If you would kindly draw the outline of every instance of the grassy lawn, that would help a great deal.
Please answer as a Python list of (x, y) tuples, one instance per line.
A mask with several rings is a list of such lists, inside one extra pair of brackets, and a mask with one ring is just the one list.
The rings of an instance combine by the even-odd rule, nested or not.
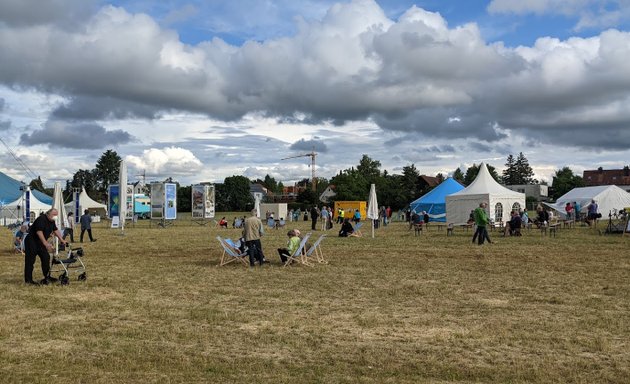
[[(89, 280), (80, 283), (73, 278), (69, 286), (28, 287), (22, 284), (23, 258), (10, 252), (11, 232), (0, 227), (2, 246), (0, 257), (0, 382), (129, 383), (261, 382), (380, 383), (455, 382), (507, 383), (543, 382), (594, 383), (630, 383), (630, 237), (603, 236), (588, 228), (561, 229), (556, 238), (543, 237), (538, 230), (524, 231), (521, 238), (503, 238), (497, 231), (489, 234), (496, 244), (480, 246), (471, 244), (472, 233), (457, 228), (453, 237), (434, 227), (417, 237), (400, 222), (377, 230), (374, 240), (364, 225), (364, 238), (337, 238), (335, 227), (322, 245), (328, 263), (309, 267), (294, 265), (283, 269), (275, 250), (286, 243), (286, 230), (268, 230), (262, 242), (269, 265), (251, 270), (235, 263), (218, 268), (221, 253), (215, 236), (238, 237), (240, 230), (194, 225), (187, 216), (164, 230), (146, 221), (127, 227), (124, 236), (100, 223), (93, 226), (97, 242), (84, 244)], [(310, 229), (310, 222), (291, 223), (305, 233)], [(33, 277), (42, 278), (38, 259)]]

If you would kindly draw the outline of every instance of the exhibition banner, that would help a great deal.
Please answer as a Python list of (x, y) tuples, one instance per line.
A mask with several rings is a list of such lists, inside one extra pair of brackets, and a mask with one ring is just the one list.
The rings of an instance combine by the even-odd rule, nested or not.
[(191, 203), (192, 217), (195, 218), (201, 219), (205, 217), (205, 191), (206, 185), (193, 185), (191, 189), (192, 190)]
[(164, 185), (165, 189), (166, 203), (165, 215), (165, 219), (169, 220), (173, 220), (177, 219), (176, 198), (176, 192), (177, 188), (176, 184), (172, 183), (165, 183)]
[(150, 198), (151, 204), (151, 219), (163, 219), (164, 217), (165, 194), (164, 191), (164, 184), (160, 183), (151, 183), (151, 194)]
[(135, 199), (133, 191), (133, 185), (127, 185), (127, 191), (126, 195), (127, 197), (127, 201), (126, 218), (131, 219), (133, 219), (134, 213), (134, 203), (135, 205), (134, 199)]
[(213, 185), (207, 185), (207, 190), (205, 194), (205, 218), (214, 218), (215, 216), (215, 186)]
[(198, 219), (205, 219), (214, 218), (215, 214), (215, 187), (211, 185), (192, 185), (192, 194), (191, 198), (192, 204), (192, 217)]
[(108, 216), (111, 220), (114, 216), (119, 216), (120, 212), (120, 189), (118, 184), (113, 184), (108, 187)]

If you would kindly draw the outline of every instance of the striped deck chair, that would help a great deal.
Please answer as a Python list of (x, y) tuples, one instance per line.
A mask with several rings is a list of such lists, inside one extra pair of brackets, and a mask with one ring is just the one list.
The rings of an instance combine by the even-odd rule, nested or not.
[(216, 237), (222, 247), (223, 251), (220, 262), (220, 267), (235, 261), (239, 261), (248, 267), (247, 253), (241, 253), (234, 243), (229, 239), (223, 239), (219, 236)]
[(327, 264), (328, 262), (324, 260), (323, 253), (320, 246), (321, 243), (326, 236), (325, 234), (322, 234), (308, 250), (305, 255), (307, 258), (313, 256), (316, 262), (320, 263), (324, 263)]
[(304, 265), (312, 266), (312, 264), (308, 261), (304, 252), (303, 252), (305, 245), (307, 241), (311, 235), (310, 231), (303, 237), (297, 250), (291, 255), (287, 256), (287, 259), (284, 265), (285, 267), (295, 261)]

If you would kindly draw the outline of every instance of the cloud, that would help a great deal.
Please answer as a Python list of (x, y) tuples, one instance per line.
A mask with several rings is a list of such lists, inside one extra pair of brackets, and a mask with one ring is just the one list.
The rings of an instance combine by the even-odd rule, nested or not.
[(97, 0), (49, 0), (45, 1), (33, 0), (5, 0), (0, 3), (0, 20), (10, 26), (19, 26), (21, 27), (53, 23), (62, 26), (67, 26), (69, 22), (73, 23), (88, 16), (97, 2)]
[(0, 112), (2, 112), (5, 106), (5, 99), (1, 97), (0, 98)]
[(109, 96), (102, 97), (82, 96), (74, 96), (68, 102), (59, 106), (53, 110), (51, 115), (55, 118), (64, 119), (106, 120), (114, 120), (134, 118), (154, 119), (159, 117), (160, 109), (149, 105), (117, 99)]
[(302, 139), (290, 145), (289, 149), (296, 151), (313, 151), (320, 153), (324, 153), (328, 152), (328, 147), (324, 142), (320, 140), (314, 139), (308, 140)]
[(630, 2), (627, 0), (574, 0), (492, 0), (486, 9), (492, 14), (511, 14), (524, 15), (528, 14), (545, 15), (561, 15), (567, 17), (573, 17), (579, 19), (573, 29), (580, 30), (598, 27), (599, 28), (605, 28), (618, 26), (622, 22), (630, 20)]
[(0, 131), (4, 131), (9, 130), (9, 129), (11, 126), (11, 121), (5, 120), (7, 121), (0, 120)]
[[(63, 17), (53, 13), (46, 19), (36, 10), (27, 18), (27, 10), (15, 1), (3, 3), (4, 9), (17, 17), (15, 23), (0, 23), (0, 83), (11, 88), (36, 89), (43, 93), (62, 96), (68, 101), (53, 110), (51, 120), (67, 128), (57, 130), (81, 137), (82, 133), (68, 127), (86, 126), (88, 132), (108, 144), (129, 142), (132, 138), (121, 131), (104, 131), (102, 120), (136, 119), (158, 119), (167, 111), (203, 114), (220, 121), (239, 122), (251, 115), (277, 118), (279, 122), (340, 125), (360, 121), (374, 122), (385, 132), (415, 133), (430, 139), (472, 139), (489, 143), (501, 141), (511, 134), (535, 135), (546, 141), (564, 140), (563, 145), (600, 149), (630, 145), (630, 139), (621, 128), (630, 124), (628, 96), (630, 89), (630, 70), (626, 63), (630, 53), (630, 34), (611, 29), (591, 38), (539, 39), (534, 46), (511, 48), (485, 42), (476, 24), (472, 23), (451, 27), (442, 16), (414, 6), (392, 21), (374, 0), (358, 0), (332, 5), (319, 20), (297, 19), (294, 35), (232, 45), (218, 38), (192, 45), (184, 44), (175, 31), (163, 28), (152, 16), (106, 5), (86, 19), (82, 28), (69, 29), (46, 21)], [(494, 0), (489, 9), (493, 12), (550, 12), (547, 2), (513, 2)], [(24, 144), (47, 143), (58, 145), (69, 137), (51, 139), (40, 130), (22, 136)], [(591, 1), (576, 2), (552, 1), (558, 13), (593, 5)], [(571, 134), (576, 127), (581, 131), (601, 133), (589, 140)], [(260, 152), (262, 143), (253, 146)], [(261, 135), (261, 141), (272, 135)]]
[(92, 149), (97, 149), (129, 143), (133, 138), (129, 133), (121, 130), (116, 130), (108, 131), (100, 125), (93, 123), (75, 123), (59, 120), (49, 120), (42, 129), (36, 130), (29, 134), (25, 133), (20, 136), (20, 144), (28, 146), (39, 145), (47, 145), (53, 148)]
[(142, 156), (129, 155), (125, 157), (125, 161), (134, 168), (139, 171), (145, 170), (148, 175), (160, 177), (189, 176), (199, 174), (203, 168), (203, 164), (190, 150), (174, 146), (172, 147), (166, 147), (162, 149), (152, 148), (143, 151)]

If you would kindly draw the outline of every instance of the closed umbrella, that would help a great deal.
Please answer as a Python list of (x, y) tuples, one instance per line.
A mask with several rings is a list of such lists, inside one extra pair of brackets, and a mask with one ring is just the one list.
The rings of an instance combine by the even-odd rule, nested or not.
[(378, 220), (379, 216), (377, 199), (375, 187), (375, 184), (371, 184), (367, 212), (367, 219), (371, 219), (372, 233), (372, 238), (374, 238), (374, 220)]
[(120, 163), (119, 176), (119, 200), (120, 198), (119, 207), (119, 224), (122, 232), (124, 235), (124, 229), (127, 212), (127, 184), (128, 180), (127, 172), (127, 168), (123, 159)]
[[(58, 213), (55, 224), (59, 230), (68, 226), (68, 222), (67, 218), (64, 204), (62, 191), (60, 182), (55, 182), (54, 186), (53, 197), (53, 201), (52, 208), (57, 209)], [(59, 241), (57, 237), (55, 237), (55, 256), (58, 255), (59, 249)]]

